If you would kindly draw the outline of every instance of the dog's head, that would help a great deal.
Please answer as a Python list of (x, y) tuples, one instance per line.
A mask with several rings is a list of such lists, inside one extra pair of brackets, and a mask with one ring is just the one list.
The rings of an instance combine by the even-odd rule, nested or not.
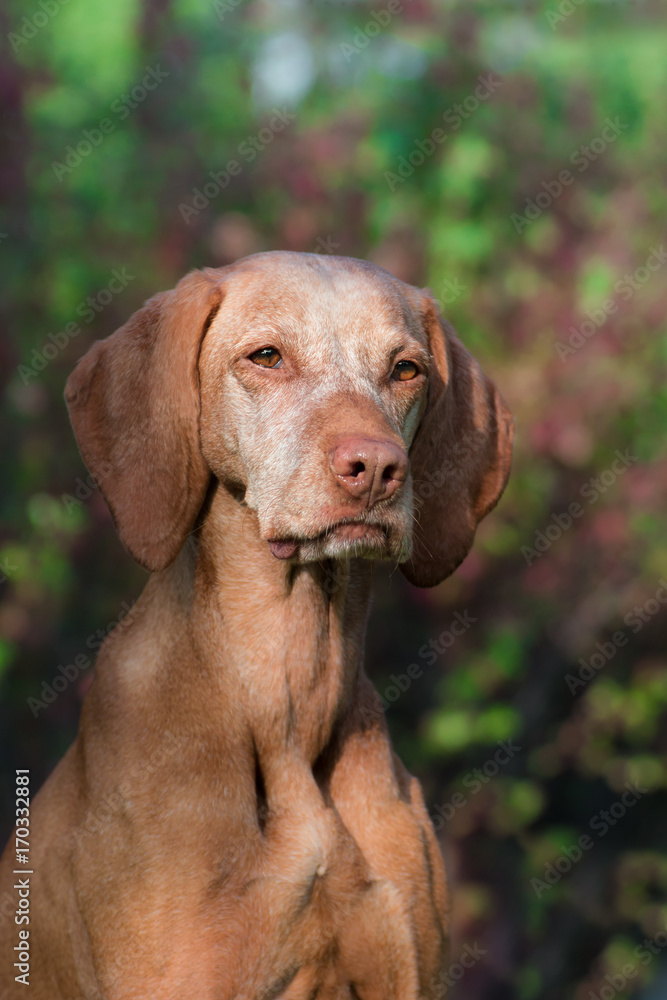
[(161, 570), (175, 558), (198, 517), (212, 475), (257, 516), (258, 530), (276, 557), (300, 562), (353, 556), (399, 560), (409, 580), (431, 587), (451, 573), (470, 550), (477, 524), (497, 503), (509, 475), (513, 432), (512, 418), (494, 386), (440, 316), (430, 294), (399, 281), (380, 268), (348, 258), (277, 252), (254, 255), (226, 268), (190, 273), (171, 291), (155, 296), (109, 339), (94, 344), (68, 380), (66, 396), (81, 453), (104, 494), (126, 547), (147, 569)]

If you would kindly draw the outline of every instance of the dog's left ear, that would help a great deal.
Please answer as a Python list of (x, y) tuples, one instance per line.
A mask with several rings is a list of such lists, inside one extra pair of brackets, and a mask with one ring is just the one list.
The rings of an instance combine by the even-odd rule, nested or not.
[(493, 382), (482, 373), (477, 363), (463, 346), (452, 327), (442, 319), (428, 290), (424, 290), (421, 299), (422, 317), (434, 363), (430, 378), (427, 408), (410, 451), (410, 457), (417, 521), (415, 526), (413, 556), (400, 567), (410, 582), (423, 587), (434, 586), (451, 574), (463, 560), (471, 548), (478, 523), (496, 505), (506, 485), (510, 469), (514, 429), (512, 416)]
[(65, 394), (74, 430), (83, 458), (106, 499), (123, 543), (136, 560), (151, 571), (164, 569), (177, 556), (202, 506), (210, 476), (199, 445), (200, 403), (198, 361), (202, 339), (223, 298), (219, 271), (190, 272), (173, 290), (154, 296), (108, 339), (96, 342), (78, 364), (67, 383)]

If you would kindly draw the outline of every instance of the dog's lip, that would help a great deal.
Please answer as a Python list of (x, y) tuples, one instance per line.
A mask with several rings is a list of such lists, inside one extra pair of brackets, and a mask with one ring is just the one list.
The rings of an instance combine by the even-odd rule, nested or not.
[(270, 550), (275, 557), (281, 559), (293, 558), (298, 552), (302, 544), (322, 541), (336, 532), (349, 540), (356, 540), (362, 538), (370, 532), (382, 532), (386, 537), (387, 529), (383, 524), (371, 523), (362, 519), (344, 519), (334, 524), (327, 529), (313, 536), (303, 537), (292, 537), (268, 539), (268, 543)]

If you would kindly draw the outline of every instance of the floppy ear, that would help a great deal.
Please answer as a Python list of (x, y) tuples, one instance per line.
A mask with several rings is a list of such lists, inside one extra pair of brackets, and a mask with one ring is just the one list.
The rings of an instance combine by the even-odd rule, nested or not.
[(201, 453), (199, 442), (199, 393), (198, 360), (202, 339), (222, 299), (219, 274), (194, 271), (181, 280), (174, 290), (154, 296), (108, 339), (96, 342), (78, 364), (67, 383), (65, 395), (80, 451), (108, 504), (123, 543), (136, 560), (149, 570), (162, 570), (176, 557), (195, 521), (204, 499), (210, 475)]
[(463, 346), (452, 327), (442, 319), (427, 290), (422, 297), (422, 314), (434, 363), (430, 381), (427, 408), (410, 451), (417, 519), (412, 557), (401, 567), (408, 580), (421, 587), (434, 586), (451, 574), (463, 560), (471, 548), (478, 523), (498, 502), (509, 477), (514, 430), (512, 417), (494, 383), (482, 373), (477, 363)]

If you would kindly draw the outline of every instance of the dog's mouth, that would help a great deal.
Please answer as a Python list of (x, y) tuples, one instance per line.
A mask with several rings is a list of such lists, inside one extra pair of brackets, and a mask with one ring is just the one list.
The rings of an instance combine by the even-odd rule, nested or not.
[(296, 537), (269, 539), (268, 544), (271, 552), (276, 558), (286, 560), (302, 555), (311, 559), (318, 553), (331, 555), (338, 554), (380, 555), (389, 548), (389, 529), (383, 525), (357, 520), (339, 522), (315, 536), (300, 538)]

